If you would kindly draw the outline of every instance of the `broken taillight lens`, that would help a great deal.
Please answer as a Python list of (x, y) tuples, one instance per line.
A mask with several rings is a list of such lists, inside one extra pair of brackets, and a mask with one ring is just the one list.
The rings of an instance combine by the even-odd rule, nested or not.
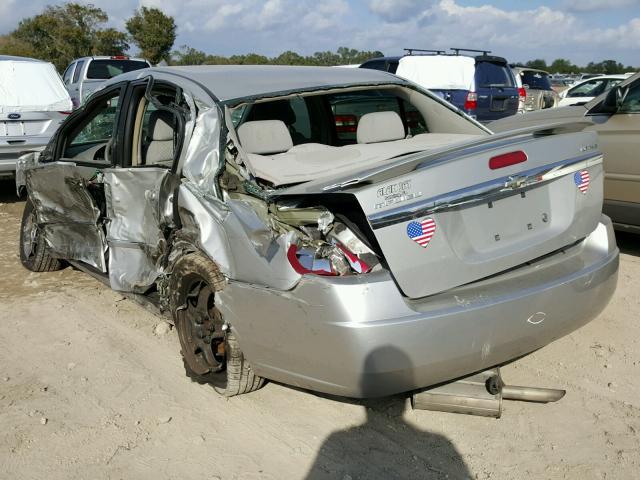
[(313, 274), (327, 276), (337, 276), (338, 274), (330, 260), (326, 258), (317, 258), (316, 251), (310, 248), (299, 248), (295, 243), (289, 246), (287, 253), (287, 257), (293, 269), (300, 274)]

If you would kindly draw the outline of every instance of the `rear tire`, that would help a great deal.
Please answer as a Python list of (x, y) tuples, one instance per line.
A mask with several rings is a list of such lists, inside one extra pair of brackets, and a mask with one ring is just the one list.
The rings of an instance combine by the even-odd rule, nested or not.
[(201, 254), (192, 253), (184, 256), (177, 261), (173, 269), (170, 282), (171, 310), (181, 346), (181, 353), (186, 374), (192, 381), (201, 384), (209, 384), (221, 395), (228, 397), (251, 392), (260, 388), (265, 380), (255, 374), (241, 350), (235, 334), (229, 329), (223, 329), (224, 321), (214, 302), (215, 293), (224, 288), (224, 278), (215, 264)]
[(37, 216), (31, 199), (27, 198), (22, 218), (20, 233), (20, 259), (23, 266), (29, 270), (35, 272), (47, 272), (59, 270), (64, 266), (61, 260), (50, 255), (48, 247), (37, 224)]

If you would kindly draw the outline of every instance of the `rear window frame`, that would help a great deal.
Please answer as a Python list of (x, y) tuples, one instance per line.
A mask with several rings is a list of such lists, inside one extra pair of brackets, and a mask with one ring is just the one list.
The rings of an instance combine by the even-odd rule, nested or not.
[[(135, 60), (129, 59), (125, 60), (121, 59), (113, 59), (100, 58), (96, 59), (92, 59), (89, 64), (87, 68), (85, 73), (84, 78), (88, 80), (109, 80), (114, 77), (118, 75), (132, 71), (144, 69), (150, 67), (149, 63), (143, 60)], [(124, 69), (119, 73), (106, 78), (104, 77), (98, 77), (90, 76), (93, 64), (100, 65), (106, 64), (109, 65), (109, 63), (116, 64), (120, 64), (124, 63), (124, 62), (143, 65), (145, 65), (139, 68), (128, 69)]]

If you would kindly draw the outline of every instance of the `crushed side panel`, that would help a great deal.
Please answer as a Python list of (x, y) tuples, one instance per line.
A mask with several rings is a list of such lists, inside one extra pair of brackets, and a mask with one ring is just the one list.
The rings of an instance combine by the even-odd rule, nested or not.
[(108, 223), (107, 232), (107, 240), (109, 248), (109, 275), (111, 286), (114, 290), (142, 293), (154, 283), (159, 274), (158, 261), (166, 249), (166, 243), (160, 227), (159, 188), (163, 178), (170, 174), (168, 170), (159, 168), (125, 169), (105, 170), (104, 176)]
[(100, 211), (87, 189), (88, 181), (96, 171), (90, 167), (78, 167), (72, 164), (53, 163), (23, 170), (25, 183), (37, 214), (38, 222), (42, 235), (49, 247), (51, 255), (61, 259), (77, 260), (88, 264), (106, 273), (105, 253), (106, 249), (106, 241), (102, 228), (98, 223), (100, 216)]

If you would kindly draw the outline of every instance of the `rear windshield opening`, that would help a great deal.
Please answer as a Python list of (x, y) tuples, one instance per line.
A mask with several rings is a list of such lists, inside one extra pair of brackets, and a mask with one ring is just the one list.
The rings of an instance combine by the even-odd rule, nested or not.
[(525, 71), (521, 73), (521, 77), (523, 86), (527, 86), (532, 89), (547, 90), (551, 90), (551, 84), (548, 75), (540, 72)]
[(100, 79), (105, 80), (110, 79), (120, 74), (149, 67), (147, 63), (142, 61), (128, 60), (117, 60), (106, 59), (102, 60), (93, 60), (89, 65), (87, 72), (87, 79)]
[(482, 88), (493, 87), (514, 87), (514, 78), (508, 66), (490, 62), (481, 62), (477, 64), (475, 76), (477, 86)]

